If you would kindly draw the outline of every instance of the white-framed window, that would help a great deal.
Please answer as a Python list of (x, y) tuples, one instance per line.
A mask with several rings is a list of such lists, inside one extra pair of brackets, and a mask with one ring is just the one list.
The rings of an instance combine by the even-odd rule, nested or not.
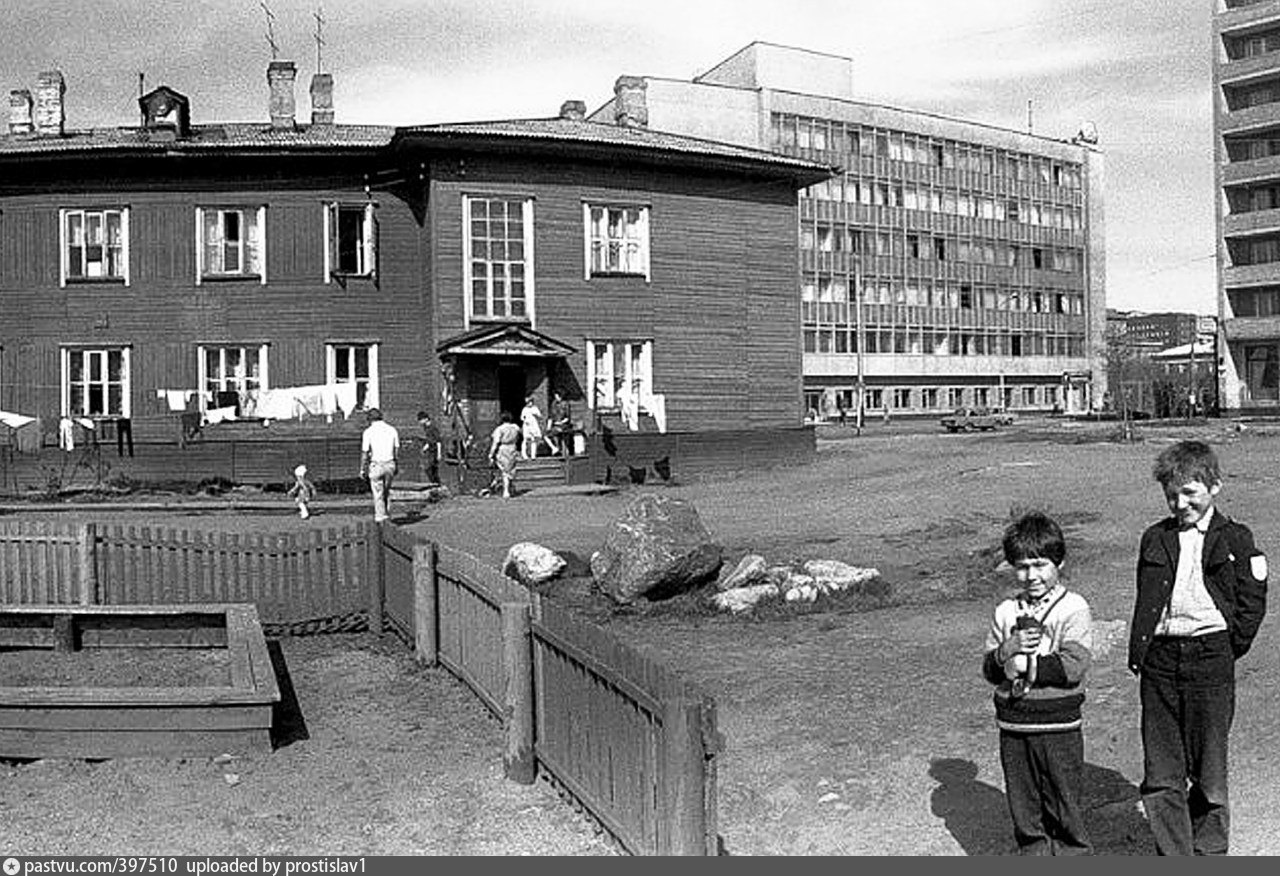
[(345, 383), (356, 383), (356, 404), (358, 409), (380, 406), (379, 395), (378, 362), (379, 344), (370, 342), (326, 343), (326, 383), (332, 384)]
[(197, 207), (196, 212), (196, 243), (197, 283), (213, 278), (257, 278), (264, 284), (267, 280), (266, 273), (265, 206), (253, 207)]
[(198, 346), (198, 381), (203, 390), (200, 394), (200, 409), (204, 411), (210, 408), (227, 407), (227, 394), (235, 394), (237, 407), (249, 393), (269, 388), (268, 345), (211, 344)]
[(464, 249), (467, 255), (464, 265), (467, 320), (508, 319), (534, 321), (533, 200), (529, 198), (494, 196), (464, 196)]
[(69, 282), (105, 280), (122, 282), (129, 286), (129, 209), (123, 208), (61, 209), (60, 214), (60, 283), (64, 286)]
[(107, 347), (63, 347), (61, 351), (61, 406), (62, 416), (79, 417), (131, 417), (130, 371), (131, 349), (127, 346)]
[(605, 410), (623, 407), (624, 397), (629, 392), (640, 410), (647, 411), (652, 408), (654, 396), (653, 365), (653, 342), (649, 340), (587, 340), (587, 384), (592, 388), (588, 398), (591, 409)]
[(335, 276), (374, 277), (377, 272), (377, 222), (375, 206), (372, 202), (362, 203), (330, 202), (324, 208), (325, 267), (324, 278), (327, 283)]
[(650, 278), (649, 239), (649, 208), (645, 206), (623, 206), (584, 204), (585, 256), (585, 275), (587, 279), (595, 275), (619, 275), (644, 276), (647, 282)]

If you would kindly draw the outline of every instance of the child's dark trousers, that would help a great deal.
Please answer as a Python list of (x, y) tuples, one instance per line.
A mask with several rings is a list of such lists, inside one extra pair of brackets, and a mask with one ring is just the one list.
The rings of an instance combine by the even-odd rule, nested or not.
[(1143, 805), (1161, 855), (1226, 854), (1228, 850), (1229, 817), (1228, 800), (1228, 738), (1235, 707), (1234, 660), (1227, 632), (1191, 637), (1156, 637), (1149, 648), (1140, 677), (1144, 755)]
[(1081, 796), (1083, 773), (1083, 736), (1080, 729), (1064, 731), (1033, 733), (1016, 733), (1000, 730), (1000, 755), (1005, 778), (1006, 794), (1019, 854), (1030, 855), (1072, 855), (1091, 854), (1092, 849), (1084, 823)]

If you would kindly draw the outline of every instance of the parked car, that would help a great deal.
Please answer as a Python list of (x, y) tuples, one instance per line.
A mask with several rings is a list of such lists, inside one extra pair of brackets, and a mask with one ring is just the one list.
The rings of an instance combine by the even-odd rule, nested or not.
[(996, 429), (999, 424), (998, 417), (987, 408), (978, 408), (962, 407), (941, 419), (941, 425), (950, 432), (973, 431), (978, 430), (987, 431)]
[(1002, 408), (993, 408), (992, 413), (996, 420), (997, 425), (1006, 426), (1011, 426), (1015, 423), (1015, 418), (1013, 414), (1007, 410)]

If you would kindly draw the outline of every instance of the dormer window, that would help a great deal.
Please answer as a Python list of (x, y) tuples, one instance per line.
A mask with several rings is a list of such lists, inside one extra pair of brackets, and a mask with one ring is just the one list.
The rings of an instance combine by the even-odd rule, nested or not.
[(165, 86), (160, 87), (139, 98), (143, 128), (149, 131), (166, 132), (180, 138), (186, 137), (189, 131), (189, 101), (185, 96)]

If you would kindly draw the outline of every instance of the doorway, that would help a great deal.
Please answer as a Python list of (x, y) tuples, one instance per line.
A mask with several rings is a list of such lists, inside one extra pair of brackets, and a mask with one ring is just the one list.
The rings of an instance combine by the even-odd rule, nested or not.
[(518, 424), (526, 395), (526, 376), (524, 366), (517, 364), (503, 364), (498, 365), (498, 387), (499, 419), (503, 411), (510, 414), (513, 422)]

